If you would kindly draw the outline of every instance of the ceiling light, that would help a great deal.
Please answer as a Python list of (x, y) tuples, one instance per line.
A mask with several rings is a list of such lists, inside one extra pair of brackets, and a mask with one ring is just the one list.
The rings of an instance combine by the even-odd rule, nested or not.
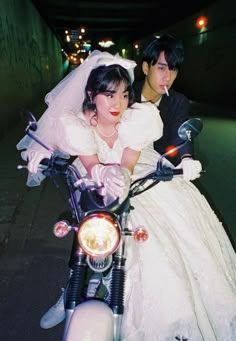
[(113, 45), (114, 45), (114, 42), (110, 41), (112, 40), (108, 40), (106, 41), (102, 41), (98, 43), (101, 47), (108, 48)]
[(197, 18), (196, 23), (195, 23), (197, 28), (200, 29), (205, 28), (207, 25), (208, 21), (207, 17), (203, 16), (201, 16)]

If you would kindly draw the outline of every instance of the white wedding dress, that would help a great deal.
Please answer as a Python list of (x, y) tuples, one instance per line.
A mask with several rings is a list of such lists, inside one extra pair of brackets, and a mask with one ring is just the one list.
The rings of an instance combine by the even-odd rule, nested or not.
[[(169, 182), (162, 182), (151, 189), (132, 199), (132, 204), (135, 208), (131, 214), (131, 224), (134, 228), (144, 224), (150, 236), (146, 242), (140, 244), (130, 241), (127, 258), (127, 275), (125, 309), (123, 324), (123, 341), (236, 341), (236, 256), (222, 225), (203, 196), (193, 184), (178, 177)], [(162, 135), (162, 124), (157, 112), (153, 113), (146, 102), (141, 111), (128, 109), (122, 118), (119, 128), (119, 136), (112, 149), (96, 134), (95, 130), (84, 123), (83, 114), (77, 115), (65, 115), (62, 126), (57, 122), (52, 131), (61, 138), (53, 146), (73, 155), (77, 153), (90, 154), (97, 152), (100, 162), (107, 163), (120, 163), (123, 149), (128, 146), (135, 149), (142, 149), (141, 155), (135, 168), (132, 178), (134, 179), (154, 170), (159, 156), (152, 148), (152, 141)], [(83, 170), (80, 160), (76, 159), (75, 163), (82, 172)]]

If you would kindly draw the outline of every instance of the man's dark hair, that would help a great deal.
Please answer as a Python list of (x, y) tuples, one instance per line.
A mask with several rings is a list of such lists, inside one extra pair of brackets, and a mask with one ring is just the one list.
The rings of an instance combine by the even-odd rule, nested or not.
[(161, 52), (163, 51), (170, 70), (178, 70), (183, 63), (184, 59), (184, 49), (181, 41), (172, 36), (168, 34), (163, 34), (160, 38), (156, 38), (156, 37), (149, 41), (147, 45), (145, 46), (143, 51), (142, 62), (146, 62), (150, 65), (155, 65), (157, 62)]

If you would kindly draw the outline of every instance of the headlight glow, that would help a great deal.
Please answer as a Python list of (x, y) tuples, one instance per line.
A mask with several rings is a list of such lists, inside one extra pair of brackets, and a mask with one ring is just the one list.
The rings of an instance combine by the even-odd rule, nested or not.
[(83, 250), (89, 255), (93, 257), (105, 257), (113, 253), (117, 248), (120, 242), (121, 234), (119, 225), (117, 221), (113, 215), (106, 212), (98, 212), (91, 214), (82, 221), (79, 227), (78, 237), (79, 243)]

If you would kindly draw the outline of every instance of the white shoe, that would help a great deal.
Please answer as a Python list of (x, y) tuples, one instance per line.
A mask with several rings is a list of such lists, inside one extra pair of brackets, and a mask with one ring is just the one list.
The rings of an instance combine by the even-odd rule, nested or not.
[(62, 322), (65, 318), (64, 298), (64, 289), (63, 292), (60, 297), (56, 304), (51, 307), (42, 317), (40, 321), (40, 327), (44, 329), (48, 329), (53, 327)]

